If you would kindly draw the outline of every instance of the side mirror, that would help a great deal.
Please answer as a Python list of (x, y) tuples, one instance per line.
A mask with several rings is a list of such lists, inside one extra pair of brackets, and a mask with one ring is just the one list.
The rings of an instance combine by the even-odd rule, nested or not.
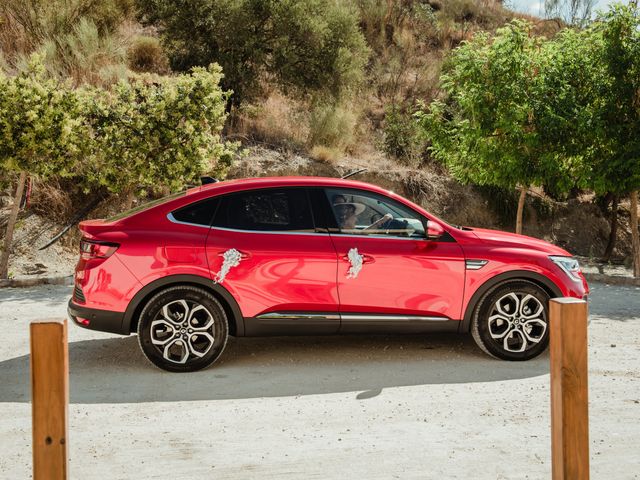
[(435, 222), (427, 220), (426, 222), (427, 226), (427, 240), (438, 240), (445, 232), (444, 228), (439, 224)]

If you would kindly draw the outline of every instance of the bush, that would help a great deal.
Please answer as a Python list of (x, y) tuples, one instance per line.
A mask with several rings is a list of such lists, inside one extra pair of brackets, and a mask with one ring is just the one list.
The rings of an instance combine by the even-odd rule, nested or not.
[(387, 108), (383, 130), (384, 136), (383, 146), (386, 154), (407, 163), (412, 163), (419, 158), (421, 151), (421, 145), (417, 123), (413, 116), (400, 110), (399, 106), (393, 105)]
[(318, 102), (312, 110), (310, 120), (310, 125), (309, 142), (310, 146), (321, 146), (333, 148), (343, 151), (353, 144), (355, 136), (355, 131), (357, 120), (357, 116), (349, 105), (345, 105), (328, 102)]
[(126, 53), (123, 39), (116, 34), (101, 32), (96, 24), (90, 19), (82, 18), (71, 32), (45, 41), (40, 49), (43, 57), (43, 62), (50, 75), (62, 79), (71, 78), (75, 85), (88, 84), (104, 86), (112, 84), (121, 79), (126, 77), (126, 68), (124, 64)]
[(235, 148), (222, 142), (220, 134), (226, 118), (225, 107), (228, 96), (218, 85), (222, 76), (220, 66), (212, 65), (207, 69), (198, 66), (188, 74), (171, 77), (143, 75), (118, 84), (110, 91), (98, 89), (86, 89), (83, 93), (87, 110), (86, 119), (92, 131), (92, 155), (81, 174), (90, 185), (101, 186), (112, 192), (130, 191), (139, 188), (154, 188), (164, 185), (175, 191), (196, 180), (205, 172), (219, 176), (224, 174), (229, 165)]
[(357, 15), (346, 3), (318, 0), (233, 0), (209, 2), (195, 2), (188, 0), (138, 0), (142, 22), (158, 27), (168, 51), (173, 69), (187, 70), (193, 66), (216, 62), (222, 65), (225, 75), (223, 86), (234, 91), (233, 101), (237, 106), (245, 99), (256, 98), (260, 92), (260, 81), (266, 77), (284, 90), (295, 89), (303, 92), (318, 91), (327, 92), (336, 97), (360, 82), (368, 55), (366, 43), (359, 29)]
[(128, 50), (127, 55), (129, 68), (137, 72), (150, 72), (160, 74), (165, 74), (169, 73), (169, 69), (168, 58), (163, 49), (158, 39), (154, 37), (144, 36), (138, 36), (133, 40), (131, 45)]

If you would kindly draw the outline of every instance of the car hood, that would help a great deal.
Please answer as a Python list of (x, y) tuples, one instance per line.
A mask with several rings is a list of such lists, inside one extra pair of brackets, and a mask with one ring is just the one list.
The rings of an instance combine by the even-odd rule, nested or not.
[(494, 245), (498, 247), (513, 247), (518, 248), (531, 249), (545, 253), (549, 255), (557, 255), (570, 256), (571, 254), (565, 250), (546, 241), (527, 236), (495, 230), (477, 228), (473, 228), (471, 232), (484, 243)]

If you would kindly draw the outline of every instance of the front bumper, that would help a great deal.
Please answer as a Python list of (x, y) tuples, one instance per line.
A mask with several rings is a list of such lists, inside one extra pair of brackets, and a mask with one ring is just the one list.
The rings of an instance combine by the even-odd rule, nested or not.
[(77, 325), (84, 328), (100, 331), (125, 335), (129, 335), (130, 331), (123, 331), (123, 322), (124, 312), (117, 312), (83, 307), (74, 303), (70, 298), (68, 305), (68, 314), (71, 320)]

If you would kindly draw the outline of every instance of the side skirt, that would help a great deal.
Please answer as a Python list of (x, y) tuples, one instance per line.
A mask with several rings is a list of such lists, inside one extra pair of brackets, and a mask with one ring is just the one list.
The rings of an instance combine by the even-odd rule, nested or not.
[(445, 317), (405, 315), (383, 315), (360, 313), (317, 312), (270, 312), (256, 317), (244, 318), (245, 330), (245, 336), (280, 336), (303, 335), (322, 335), (360, 333), (417, 333), (440, 332), (458, 332), (460, 320), (451, 320)]

